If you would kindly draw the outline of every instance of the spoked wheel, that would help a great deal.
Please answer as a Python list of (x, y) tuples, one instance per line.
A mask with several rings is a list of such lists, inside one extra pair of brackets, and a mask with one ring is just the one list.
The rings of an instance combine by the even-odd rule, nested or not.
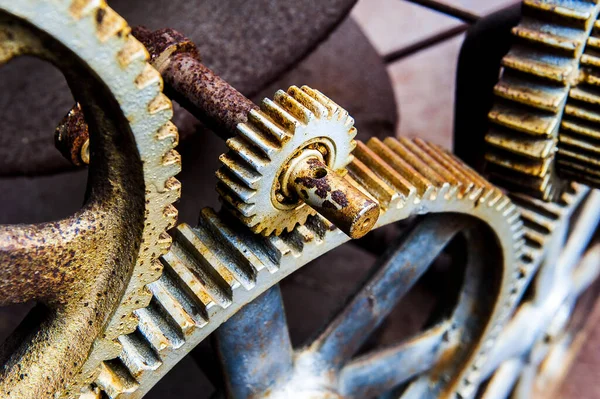
[[(316, 339), (303, 348), (294, 349), (291, 345), (279, 287), (274, 287), (245, 307), (217, 330), (217, 348), (225, 375), (226, 396), (233, 398), (264, 397), (287, 398), (368, 398), (394, 393), (398, 397), (414, 398), (437, 397), (452, 389), (461, 370), (482, 334), (494, 306), (500, 286), (500, 255), (492, 233), (480, 222), (468, 217), (449, 214), (425, 216), (414, 228), (401, 236), (377, 262), (370, 277), (362, 284), (343, 309), (325, 327)], [(426, 329), (417, 335), (391, 346), (355, 355), (371, 335), (453, 239), (463, 240), (467, 258), (455, 272), (462, 276), (446, 298), (441, 298)]]
[(132, 310), (145, 306), (150, 298), (144, 286), (159, 277), (160, 265), (156, 263), (158, 257), (169, 249), (170, 238), (165, 231), (175, 223), (176, 211), (171, 205), (178, 196), (179, 183), (172, 177), (179, 171), (179, 159), (173, 148), (177, 140), (177, 130), (169, 122), (172, 112), (170, 101), (161, 93), (162, 83), (161, 76), (146, 63), (147, 54), (143, 46), (130, 35), (128, 24), (102, 2), (61, 0), (52, 2), (28, 0), (24, 1), (0, 1), (0, 62), (4, 63), (22, 55), (38, 57), (54, 64), (63, 72), (77, 101), (81, 103), (91, 134), (91, 161), (85, 203), (81, 210), (64, 220), (32, 225), (1, 225), (0, 233), (0, 305), (34, 301), (39, 304), (1, 348), (0, 396), (4, 398), (44, 398), (72, 391), (77, 395), (98, 375), (100, 362), (118, 355), (121, 347), (113, 340), (119, 335), (134, 330), (137, 323)]
[(503, 398), (512, 393), (516, 398), (528, 398), (536, 393), (542, 397), (556, 391), (582, 342), (578, 335), (584, 327), (596, 303), (598, 288), (594, 283), (600, 274), (600, 245), (594, 237), (600, 215), (600, 194), (593, 190), (583, 203), (580, 212), (569, 226), (568, 219), (560, 225), (530, 289), (531, 294), (521, 302), (514, 316), (501, 335), (490, 361), (484, 371), (486, 377), (493, 373), (482, 394), (484, 399)]

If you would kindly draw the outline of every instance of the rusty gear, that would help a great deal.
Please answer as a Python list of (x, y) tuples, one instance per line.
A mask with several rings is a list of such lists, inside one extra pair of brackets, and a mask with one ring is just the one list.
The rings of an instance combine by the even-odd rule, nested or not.
[(35, 300), (46, 308), (30, 313), (28, 320), (2, 347), (4, 363), (0, 375), (0, 396), (5, 398), (77, 397), (90, 382), (102, 375), (104, 361), (115, 358), (122, 350), (117, 337), (134, 331), (139, 322), (133, 312), (148, 305), (151, 295), (145, 286), (160, 277), (161, 268), (158, 257), (169, 249), (171, 240), (166, 231), (176, 223), (177, 210), (171, 205), (179, 196), (180, 184), (174, 177), (180, 170), (179, 156), (173, 149), (177, 143), (177, 130), (170, 120), (172, 113), (171, 103), (162, 93), (162, 78), (147, 62), (148, 53), (132, 35), (126, 22), (102, 1), (83, 0), (21, 1), (0, 0), (0, 62), (5, 62), (22, 55), (32, 55), (51, 62), (63, 71), (90, 127), (90, 164), (86, 204), (77, 213), (60, 221), (30, 225), (0, 225), (0, 303), (7, 304)]
[(287, 192), (285, 180), (287, 168), (292, 161), (307, 151), (319, 155), (327, 166), (342, 176), (346, 173), (345, 168), (353, 159), (352, 152), (356, 144), (353, 139), (357, 132), (353, 125), (354, 121), (346, 111), (318, 91), (305, 86), (301, 88), (292, 85), (287, 92), (281, 90), (276, 93), (273, 100), (263, 99), (260, 109), (249, 111), (247, 123), (238, 124), (238, 135), (226, 141), (230, 151), (220, 157), (223, 165), (216, 174), (219, 180), (217, 189), (224, 204), (254, 232), (269, 235), (290, 231), (298, 224), (304, 224), (309, 216), (317, 213), (294, 195)]
[(546, 200), (557, 199), (566, 186), (566, 178), (598, 187), (600, 182), (600, 165), (598, 159), (600, 148), (600, 129), (596, 126), (600, 118), (600, 113), (592, 109), (600, 103), (600, 98), (594, 92), (594, 86), (598, 84), (598, 58), (593, 55), (597, 42), (597, 18), (600, 6), (597, 2), (561, 0), (523, 0), (523, 20), (512, 30), (517, 41), (502, 61), (503, 69), (501, 79), (494, 89), (497, 101), (488, 115), (492, 126), (485, 139), (489, 147), (486, 154), (487, 170), (493, 180), (508, 188), (531, 194)]
[[(124, 349), (119, 358), (107, 365), (105, 377), (96, 380), (93, 384), (111, 397), (140, 398), (184, 356), (247, 303), (253, 300), (272, 286), (307, 263), (350, 239), (319, 215), (309, 217), (307, 222), (280, 236), (261, 237), (251, 233), (227, 213), (219, 214), (208, 208), (201, 212), (198, 228), (182, 224), (173, 230), (173, 248), (161, 258), (166, 270), (159, 280), (148, 286), (154, 297), (150, 307), (136, 312), (140, 319), (139, 333), (120, 337)], [(373, 138), (366, 144), (357, 141), (355, 157), (348, 166), (348, 179), (379, 201), (383, 211), (376, 227), (396, 222), (418, 214), (454, 212), (474, 216), (489, 225), (496, 234), (502, 254), (502, 280), (495, 307), (482, 336), (477, 342), (450, 389), (464, 397), (470, 397), (480, 373), (479, 365), (487, 358), (489, 351), (542, 257), (523, 259), (521, 255), (533, 250), (523, 239), (524, 230), (518, 207), (504, 194), (455, 157), (440, 148), (417, 139), (413, 140), (388, 138), (383, 141)]]

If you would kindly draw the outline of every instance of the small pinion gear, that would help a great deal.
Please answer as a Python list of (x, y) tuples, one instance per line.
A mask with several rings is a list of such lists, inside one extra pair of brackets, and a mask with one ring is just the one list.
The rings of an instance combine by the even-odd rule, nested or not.
[(317, 214), (314, 210), (299, 199), (289, 194), (284, 181), (289, 162), (306, 151), (320, 154), (327, 166), (341, 175), (346, 173), (346, 167), (353, 159), (352, 152), (356, 145), (354, 138), (357, 132), (353, 120), (346, 111), (318, 91), (305, 86), (301, 88), (292, 85), (287, 92), (280, 90), (275, 93), (273, 100), (263, 99), (259, 110), (249, 111), (247, 123), (238, 124), (238, 134), (226, 142), (230, 150), (219, 158), (223, 165), (217, 172), (218, 181), (217, 190), (224, 205), (255, 233), (280, 235), (283, 231), (290, 231), (298, 224), (304, 224), (309, 216)]
[(517, 41), (502, 61), (503, 70), (499, 83), (494, 87), (495, 103), (489, 115), (491, 127), (485, 138), (488, 148), (486, 155), (487, 171), (495, 182), (509, 189), (525, 192), (545, 200), (556, 200), (571, 179), (600, 188), (600, 103), (600, 59), (597, 55), (600, 47), (598, 14), (600, 10), (600, 2), (584, 0), (523, 0), (523, 20), (512, 30)]

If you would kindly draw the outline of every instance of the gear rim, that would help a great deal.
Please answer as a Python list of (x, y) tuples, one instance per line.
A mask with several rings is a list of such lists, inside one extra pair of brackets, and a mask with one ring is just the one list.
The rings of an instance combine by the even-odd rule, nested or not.
[[(136, 175), (142, 181), (134, 187), (142, 187), (136, 201), (139, 211), (139, 226), (139, 234), (134, 240), (137, 250), (131, 253), (131, 268), (118, 289), (107, 303), (110, 310), (102, 320), (97, 335), (90, 337), (92, 347), (80, 352), (85, 356), (83, 363), (63, 362), (74, 369), (69, 378), (50, 383), (45, 380), (38, 386), (36, 395), (40, 397), (42, 391), (59, 387), (56, 395), (75, 395), (98, 374), (101, 361), (112, 358), (121, 351), (115, 337), (133, 330), (137, 323), (132, 311), (147, 304), (149, 298), (145, 285), (159, 277), (156, 258), (167, 250), (171, 241), (165, 231), (175, 223), (176, 211), (171, 204), (179, 197), (179, 182), (172, 177), (180, 170), (179, 156), (173, 149), (177, 142), (177, 129), (169, 122), (172, 112), (170, 101), (162, 93), (162, 80), (159, 74), (146, 63), (148, 56), (143, 46), (130, 35), (128, 25), (102, 1), (72, 1), (68, 0), (49, 2), (27, 0), (18, 4), (8, 1), (0, 2), (4, 18), (22, 21), (33, 32), (31, 37), (47, 36), (62, 49), (68, 60), (75, 60), (72, 64), (56, 62), (73, 76), (79, 76), (68, 68), (77, 66), (90, 73), (92, 82), (102, 82), (102, 89), (115, 104), (114, 112), (117, 117), (127, 121), (119, 127), (129, 134), (133, 144), (132, 150), (135, 155), (129, 162), (129, 168), (135, 167), (136, 162), (145, 164)], [(52, 48), (38, 47), (43, 50), (36, 54), (35, 38), (32, 46), (13, 46), (9, 52), (2, 53), (5, 61), (24, 52), (53, 60), (52, 54), (42, 54)], [(103, 109), (83, 94), (88, 86), (84, 79), (76, 89), (84, 100), (83, 104), (92, 120)], [(92, 161), (99, 165), (107, 161), (93, 151), (103, 149), (92, 144)], [(24, 385), (10, 390), (14, 396), (19, 394)], [(103, 179), (91, 173), (94, 181)], [(95, 197), (92, 181), (91, 198)], [(24, 369), (26, 363), (19, 363), (19, 368)], [(9, 41), (15, 37), (8, 35)]]

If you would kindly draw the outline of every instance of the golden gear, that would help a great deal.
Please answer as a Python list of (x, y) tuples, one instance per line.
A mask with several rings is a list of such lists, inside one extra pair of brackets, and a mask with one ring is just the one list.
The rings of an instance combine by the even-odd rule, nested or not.
[[(0, 396), (13, 398), (76, 396), (98, 376), (102, 362), (118, 356), (122, 349), (117, 337), (134, 331), (139, 322), (133, 312), (148, 305), (152, 295), (145, 286), (159, 278), (162, 268), (157, 258), (169, 249), (172, 238), (165, 232), (176, 223), (177, 210), (171, 204), (179, 198), (180, 184), (174, 177), (180, 170), (180, 156), (173, 150), (178, 140), (177, 128), (170, 122), (172, 114), (171, 102), (162, 93), (162, 77), (147, 63), (148, 52), (132, 35), (126, 22), (102, 1), (92, 0), (18, 1), (0, 0), (0, 58), (3, 63), (22, 55), (33, 55), (51, 62), (63, 71), (76, 98), (81, 104), (91, 131), (90, 152), (91, 156), (86, 204), (74, 215), (61, 221), (35, 225), (0, 226), (0, 256), (3, 266), (0, 285), (6, 303), (37, 300), (53, 310), (32, 332), (24, 331), (23, 340), (6, 361), (0, 375)], [(31, 280), (25, 274), (31, 270)]]
[(353, 120), (346, 111), (318, 91), (303, 85), (301, 89), (293, 85), (285, 92), (281, 90), (276, 93), (273, 100), (264, 99), (259, 110), (250, 111), (247, 123), (238, 125), (238, 135), (228, 140), (227, 144), (230, 150), (219, 158), (223, 164), (217, 173), (219, 181), (217, 189), (223, 201), (253, 232), (268, 235), (290, 231), (298, 224), (304, 224), (309, 216), (317, 214), (313, 209), (287, 190), (286, 180), (288, 167), (304, 152), (315, 154), (330, 168), (342, 176), (346, 173), (345, 167), (353, 160), (352, 154), (355, 144), (356, 131)]
[[(198, 228), (182, 224), (173, 231), (173, 247), (162, 258), (166, 272), (149, 287), (154, 297), (150, 307), (137, 312), (140, 319), (139, 333), (120, 337), (124, 349), (118, 359), (105, 363), (104, 374), (93, 383), (110, 397), (141, 398), (181, 359), (245, 304), (250, 302), (275, 284), (307, 263), (349, 240), (347, 236), (320, 216), (309, 217), (306, 224), (297, 226), (288, 234), (265, 237), (257, 236), (241, 226), (237, 220), (226, 214), (219, 214), (208, 208), (201, 212)], [(498, 239), (502, 255), (502, 283), (486, 328), (450, 389), (466, 398), (477, 385), (480, 364), (485, 360), (501, 326), (505, 323), (541, 258), (524, 259), (521, 254), (533, 251), (523, 239), (523, 226), (518, 207), (504, 194), (455, 157), (441, 148), (418, 140), (388, 138), (383, 141), (373, 138), (366, 145), (357, 141), (356, 157), (348, 167), (349, 177), (355, 185), (378, 200), (383, 210), (376, 227), (422, 214), (451, 212), (471, 215), (483, 221), (493, 229)], [(189, 304), (201, 304), (201, 310)]]
[(527, 193), (546, 200), (557, 199), (567, 183), (562, 177), (597, 186), (600, 181), (600, 168), (598, 160), (600, 131), (595, 125), (600, 119), (600, 114), (592, 110), (600, 101), (592, 86), (598, 84), (593, 67), (598, 65), (597, 58), (591, 54), (598, 41), (594, 36), (600, 4), (588, 1), (538, 0), (523, 0), (523, 20), (512, 30), (517, 42), (502, 60), (502, 75), (494, 90), (497, 100), (488, 116), (492, 126), (485, 137), (488, 147), (486, 155), (487, 169), (493, 180), (508, 188)]

